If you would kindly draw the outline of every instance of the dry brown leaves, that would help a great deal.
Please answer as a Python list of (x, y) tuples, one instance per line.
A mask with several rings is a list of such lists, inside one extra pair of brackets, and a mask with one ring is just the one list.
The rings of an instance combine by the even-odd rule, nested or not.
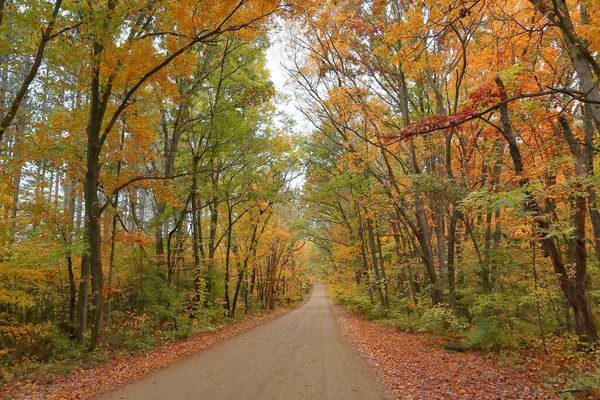
[(335, 312), (343, 332), (350, 342), (357, 346), (361, 354), (377, 371), (390, 387), (390, 397), (400, 399), (553, 399), (557, 397), (550, 393), (539, 373), (545, 365), (539, 360), (523, 360), (509, 365), (498, 356), (478, 352), (450, 353), (443, 350), (443, 344), (431, 337), (403, 332), (376, 322), (371, 322), (336, 304)]
[(48, 380), (37, 382), (29, 380), (16, 380), (9, 383), (5, 387), (0, 389), (0, 398), (5, 399), (23, 399), (32, 400), (45, 399), (60, 400), (90, 399), (117, 386), (140, 378), (152, 372), (169, 365), (176, 361), (247, 331), (255, 327), (287, 313), (290, 309), (285, 309), (267, 314), (253, 314), (243, 320), (228, 325), (216, 332), (199, 333), (189, 338), (166, 344), (148, 353), (112, 359), (106, 362), (88, 369), (80, 369), (64, 375), (56, 376)]

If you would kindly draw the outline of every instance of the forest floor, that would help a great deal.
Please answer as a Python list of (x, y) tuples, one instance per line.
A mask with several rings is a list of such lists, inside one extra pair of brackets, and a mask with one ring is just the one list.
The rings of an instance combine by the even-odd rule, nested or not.
[(139, 379), (157, 370), (174, 363), (193, 354), (239, 335), (285, 314), (296, 307), (282, 309), (269, 313), (253, 313), (243, 319), (227, 325), (216, 331), (198, 333), (188, 338), (182, 339), (172, 343), (166, 343), (151, 351), (127, 356), (119, 355), (111, 358), (107, 361), (84, 367), (76, 368), (69, 373), (46, 376), (19, 378), (10, 381), (0, 388), (0, 399), (25, 399), (29, 400), (48, 399), (62, 399), (66, 400), (85, 399), (90, 399), (119, 385)]
[[(334, 305), (335, 314), (343, 332), (349, 341), (356, 346), (364, 359), (375, 368), (380, 378), (389, 384), (392, 398), (404, 399), (558, 399), (567, 379), (565, 371), (580, 371), (593, 366), (586, 360), (566, 360), (559, 354), (548, 356), (510, 352), (505, 355), (473, 351), (458, 353), (444, 351), (444, 345), (453, 345), (450, 338), (405, 332), (380, 322), (371, 321), (341, 305)], [(575, 393), (575, 398), (587, 398), (600, 399), (595, 392)]]

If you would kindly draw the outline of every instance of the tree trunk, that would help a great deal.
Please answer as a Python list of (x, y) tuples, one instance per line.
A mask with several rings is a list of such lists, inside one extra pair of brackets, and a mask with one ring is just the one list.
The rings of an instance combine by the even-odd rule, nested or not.
[[(114, 270), (115, 258), (116, 234), (117, 230), (119, 198), (120, 191), (117, 191), (114, 195), (114, 204), (113, 202), (114, 212), (111, 220), (110, 245), (109, 268), (108, 281), (107, 286), (108, 290), (106, 302), (106, 310), (105, 325), (108, 329), (111, 324), (112, 294), (112, 286)], [(120, 140), (120, 146), (123, 147), (125, 136), (125, 128), (123, 128)], [(121, 159), (117, 163), (117, 177), (121, 172)]]
[(88, 129), (88, 139), (87, 168), (84, 187), (85, 211), (84, 236), (87, 240), (89, 254), (92, 291), (92, 296), (93, 316), (91, 324), (92, 333), (90, 345), (90, 349), (93, 349), (104, 341), (104, 318), (103, 277), (101, 253), (101, 226), (100, 221), (101, 215), (97, 187), (98, 189), (100, 167), (99, 162), (99, 153), (100, 147), (96, 127), (99, 129), (99, 121), (94, 121)]
[(389, 301), (388, 283), (387, 279), (382, 251), (381, 235), (380, 228), (378, 227), (376, 236), (378, 253), (379, 258), (381, 275), (382, 283), (381, 283), (385, 301), (384, 306), (388, 310), (390, 306)]
[[(98, 195), (100, 164), (100, 154), (102, 147), (100, 132), (102, 128), (102, 123), (108, 102), (106, 94), (101, 95), (100, 72), (100, 66), (97, 64), (93, 66), (91, 84), (90, 108), (88, 124), (86, 131), (87, 142), (86, 165), (86, 171), (84, 185), (84, 207), (85, 211), (84, 230), (84, 238), (88, 247), (89, 259), (89, 269), (91, 276), (93, 315), (91, 323), (92, 333), (90, 349), (93, 349), (104, 340), (104, 319), (103, 286), (103, 276), (101, 254), (101, 226), (100, 222), (101, 212)], [(103, 51), (102, 45), (94, 41), (94, 56), (99, 58)]]
[[(212, 200), (210, 207), (209, 205), (210, 217), (209, 235), (208, 248), (208, 253), (206, 281), (206, 292), (208, 301), (212, 301), (213, 297), (215, 268), (216, 240), (217, 227), (218, 223), (218, 200), (216, 196)], [(216, 188), (216, 183), (214, 183), (214, 188)]]
[(242, 281), (244, 281), (245, 277), (245, 270), (242, 269), (238, 274), (238, 282), (237, 282), (233, 300), (232, 303), (230, 315), (230, 318), (233, 319), (235, 318), (235, 312)]
[(375, 275), (375, 283), (380, 302), (383, 307), (387, 309), (389, 306), (387, 305), (386, 298), (383, 287), (383, 283), (379, 265), (377, 257), (377, 251), (373, 226), (371, 218), (367, 215), (366, 220), (368, 239), (369, 248), (371, 257), (371, 260)]
[[(574, 306), (576, 327), (576, 332), (582, 341), (588, 341), (595, 342), (599, 339), (596, 327), (592, 317), (591, 308), (591, 303), (589, 293), (590, 282), (587, 270), (587, 254), (585, 248), (585, 236), (586, 232), (585, 227), (586, 218), (587, 200), (583, 187), (578, 183), (576, 186), (577, 191), (573, 194), (574, 200), (574, 222), (575, 232), (573, 238), (573, 251), (575, 262), (575, 278), (570, 280), (570, 288), (574, 302), (578, 306)], [(575, 172), (577, 176), (582, 178), (586, 177), (583, 155), (579, 144), (572, 132), (569, 124), (565, 117), (561, 115), (558, 118), (563, 132), (563, 136), (569, 145), (574, 159)]]
[[(558, 277), (559, 285), (572, 307), (575, 315), (576, 331), (581, 342), (598, 342), (598, 335), (592, 315), (588, 289), (589, 279), (583, 260), (576, 264), (575, 279), (570, 278), (563, 262), (559, 248), (554, 238), (545, 235), (550, 223), (544, 218), (542, 210), (529, 189), (525, 192), (526, 198), (524, 205), (525, 209), (534, 213), (536, 223), (540, 231), (542, 245), (553, 266), (554, 271)], [(518, 182), (521, 187), (529, 186), (529, 180), (523, 175), (524, 169), (519, 147), (511, 126), (507, 103), (501, 103), (500, 110), (503, 136), (507, 141), (515, 172), (519, 178)], [(578, 237), (586, 235), (584, 230), (585, 224), (585, 203), (583, 213), (583, 225), (581, 221), (581, 202), (578, 207), (578, 211), (575, 222), (576, 236), (577, 241), (582, 240)], [(500, 90), (501, 100), (507, 99), (506, 90), (501, 78), (496, 76), (496, 82)], [(565, 135), (569, 135), (570, 129), (564, 118), (560, 121)], [(577, 244), (581, 247), (582, 254), (585, 254), (582, 241)]]
[(88, 295), (89, 291), (90, 269), (89, 255), (87, 249), (82, 256), (81, 263), (81, 273), (80, 278), (78, 299), (77, 308), (77, 319), (76, 342), (80, 345), (85, 345), (85, 335), (87, 330), (88, 308)]
[(426, 267), (426, 271), (431, 287), (431, 292), (432, 304), (436, 305), (442, 301), (442, 295), (441, 288), (438, 287), (437, 275), (435, 269), (434, 255), (433, 255), (431, 239), (431, 233), (425, 212), (423, 202), (420, 193), (416, 191), (415, 196), (416, 219), (417, 221), (418, 233), (417, 237), (421, 246), (423, 254), (422, 256)]
[(375, 304), (373, 295), (372, 290), (372, 282), (368, 260), (367, 251), (366, 249), (367, 245), (364, 236), (364, 226), (360, 210), (361, 205), (355, 202), (355, 206), (358, 214), (359, 226), (358, 233), (361, 246), (361, 257), (363, 265), (363, 269), (366, 274), (367, 287), (371, 303), (371, 304)]
[[(163, 133), (164, 149), (163, 153), (164, 157), (164, 177), (172, 177), (175, 164), (175, 160), (179, 146), (179, 143), (183, 128), (188, 118), (188, 108), (186, 103), (182, 102), (179, 106), (178, 114), (175, 120), (171, 135), (169, 135), (169, 130), (167, 122), (166, 111), (161, 110), (161, 124)], [(157, 259), (159, 265), (164, 263), (163, 257), (165, 253), (164, 248), (165, 213), (167, 208), (167, 203), (164, 201), (158, 201), (156, 212), (155, 243), (155, 247)], [(167, 181), (163, 181), (164, 186)]]
[[(581, 92), (583, 92), (586, 99), (590, 101), (587, 105), (590, 114), (595, 123), (597, 131), (600, 131), (600, 92), (598, 88), (597, 81), (600, 77), (600, 67), (595, 56), (590, 50), (587, 43), (581, 38), (577, 36), (571, 17), (569, 7), (564, 0), (551, 0), (548, 4), (544, 3), (540, 0), (530, 0), (531, 3), (544, 15), (548, 18), (549, 22), (558, 27), (562, 34), (564, 43), (576, 72)], [(584, 17), (583, 23), (587, 22)]]
[(455, 280), (455, 259), (456, 237), (456, 227), (459, 216), (459, 211), (454, 207), (451, 215), (448, 234), (448, 246), (447, 269), (447, 275), (449, 295), (449, 302), (452, 309), (456, 310), (457, 304)]
[[(594, 141), (594, 132), (592, 112), (589, 104), (584, 105), (584, 119), (585, 141), (583, 154), (585, 171), (590, 178), (595, 176), (593, 164), (594, 148), (593, 139)], [(593, 245), (597, 260), (600, 260), (600, 214), (597, 203), (597, 194), (593, 185), (587, 185), (588, 203), (588, 207), (590, 216), (590, 220), (592, 225), (594, 238)]]
[(106, 307), (106, 317), (105, 326), (110, 329), (111, 322), (112, 300), (112, 287), (114, 272), (115, 257), (116, 237), (118, 217), (117, 216), (118, 197), (119, 197), (117, 192), (115, 199), (115, 213), (112, 217), (111, 226), (111, 234), (109, 264), (109, 270), (107, 284), (108, 294), (107, 292)]
[(76, 303), (77, 299), (76, 286), (73, 265), (73, 260), (71, 247), (72, 245), (75, 210), (75, 199), (76, 195), (75, 188), (75, 179), (71, 179), (70, 183), (66, 191), (68, 194), (65, 200), (67, 210), (69, 218), (69, 223), (66, 229), (66, 233), (64, 238), (65, 243), (68, 247), (68, 250), (65, 256), (69, 280), (69, 333), (72, 339), (76, 339)]
[[(240, 287), (242, 280), (244, 281), (244, 285), (246, 286), (246, 275), (247, 273), (249, 260), (251, 255), (255, 257), (256, 253), (257, 237), (258, 227), (259, 221), (255, 221), (257, 222), (254, 224), (252, 236), (250, 241), (250, 245), (245, 257), (243, 263), (241, 267), (241, 272), (238, 272), (239, 277), (235, 293), (231, 310), (231, 318), (234, 318)], [(248, 302), (248, 290), (245, 286), (244, 295), (244, 301), (247, 314)], [(261, 235), (264, 230), (266, 223), (261, 231)], [(253, 270), (253, 275), (255, 274), (255, 270)], [(262, 211), (260, 215), (263, 215)]]
[(395, 249), (398, 265), (400, 269), (400, 273), (399, 290), (402, 296), (407, 296), (409, 292), (412, 288), (407, 289), (408, 282), (407, 269), (405, 261), (404, 253), (401, 247), (402, 242), (400, 235), (399, 222), (392, 221), (391, 225), (392, 227), (394, 242)]
[(193, 158), (192, 172), (191, 205), (192, 227), (193, 240), (192, 244), (194, 261), (193, 272), (194, 270), (194, 283), (195, 303), (193, 309), (196, 310), (202, 306), (203, 294), (203, 281), (201, 267), (201, 263), (199, 251), (199, 237), (202, 233), (198, 231), (200, 226), (199, 221), (197, 201), (198, 182), (197, 169), (199, 160), (197, 156)]
[(482, 264), (481, 276), (481, 280), (483, 293), (491, 293), (490, 267), (491, 263), (490, 264), (492, 237), (492, 221), (493, 215), (492, 211), (486, 211), (485, 225), (484, 248), (484, 260)]
[(225, 306), (228, 316), (231, 317), (231, 308), (229, 291), (230, 269), (231, 241), (233, 224), (232, 223), (232, 207), (228, 198), (226, 202), (227, 208), (228, 225), (227, 228), (227, 239), (225, 259), (225, 267), (224, 288)]

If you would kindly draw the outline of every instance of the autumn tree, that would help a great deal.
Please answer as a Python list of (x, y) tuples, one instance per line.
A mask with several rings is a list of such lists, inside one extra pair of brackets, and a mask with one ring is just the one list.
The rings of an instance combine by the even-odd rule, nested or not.
[[(417, 259), (422, 260), (433, 305), (446, 302), (455, 313), (473, 319), (473, 300), (489, 308), (488, 299), (504, 295), (502, 288), (510, 281), (511, 264), (504, 257), (515, 252), (512, 240), (523, 241), (527, 233), (536, 238), (534, 248), (542, 245), (550, 271), (544, 278), (558, 277), (559, 287), (574, 313), (574, 328), (581, 341), (597, 341), (597, 333), (590, 306), (590, 285), (585, 252), (587, 214), (592, 227), (593, 244), (597, 243), (593, 141), (593, 96), (597, 90), (592, 77), (596, 61), (589, 49), (596, 41), (590, 28), (596, 15), (583, 4), (578, 10), (565, 3), (516, 2), (502, 5), (477, 1), (456, 3), (426, 1), (408, 4), (383, 1), (379, 2), (304, 4), (295, 35), (291, 41), (292, 59), (288, 70), (306, 99), (302, 110), (315, 127), (315, 135), (335, 143), (321, 155), (335, 157), (340, 148), (346, 156), (336, 168), (327, 168), (332, 178), (347, 173), (355, 177), (370, 175), (370, 188), (383, 195), (380, 208), (390, 210), (375, 219), (393, 240), (394, 269), (406, 278), (406, 286), (398, 285), (396, 291), (406, 297), (406, 288), (419, 286), (419, 277), (411, 283), (406, 271), (412, 261), (401, 256), (417, 249)], [(509, 223), (518, 223), (518, 217), (528, 220), (519, 237), (506, 236)], [(352, 192), (344, 203), (360, 202), (361, 192)], [(330, 225), (333, 242), (342, 225)], [(369, 236), (369, 223), (358, 230)], [(572, 160), (570, 164), (560, 160), (559, 153)], [(328, 192), (328, 182), (315, 186)], [(581, 106), (569, 108), (573, 100), (581, 102)], [(581, 179), (591, 179), (583, 186), (576, 183)], [(495, 318), (484, 314), (481, 322)], [(469, 294), (473, 284), (478, 295)], [(335, 256), (330, 262), (335, 266), (339, 260)], [(570, 326), (570, 317), (561, 323)], [(539, 272), (533, 274), (537, 286)], [(521, 261), (521, 271), (528, 263)]]

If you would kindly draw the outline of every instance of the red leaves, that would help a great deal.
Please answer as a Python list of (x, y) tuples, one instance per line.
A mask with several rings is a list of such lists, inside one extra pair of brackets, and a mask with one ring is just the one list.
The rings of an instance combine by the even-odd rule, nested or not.
[(497, 105), (499, 101), (506, 100), (506, 93), (500, 91), (496, 85), (490, 85), (488, 86), (482, 86), (468, 95), (469, 102), (455, 113), (446, 116), (442, 115), (434, 115), (426, 117), (412, 124), (394, 135), (383, 137), (382, 140), (385, 143), (401, 140), (409, 140), (415, 136), (438, 131), (442, 131), (447, 134), (450, 129), (460, 125), (487, 111)]
[(389, 385), (394, 398), (407, 399), (552, 399), (557, 397), (547, 391), (544, 381), (540, 378), (541, 361), (528, 360), (509, 365), (496, 356), (483, 353), (449, 353), (443, 350), (443, 343), (437, 343), (431, 337), (401, 332), (376, 322), (370, 322), (353, 314), (340, 306), (335, 306), (336, 314), (343, 331), (350, 341), (357, 346), (362, 356), (376, 369), (378, 373)]

